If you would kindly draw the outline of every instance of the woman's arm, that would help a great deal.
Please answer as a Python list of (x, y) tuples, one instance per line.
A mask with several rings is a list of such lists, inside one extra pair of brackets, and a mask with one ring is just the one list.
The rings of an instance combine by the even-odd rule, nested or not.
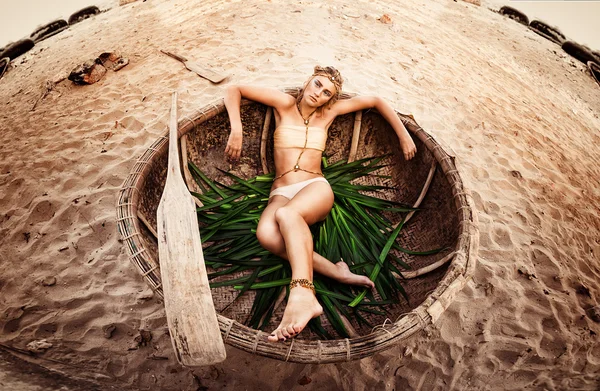
[(412, 139), (391, 105), (384, 98), (373, 96), (358, 96), (348, 99), (336, 101), (331, 110), (335, 110), (335, 115), (341, 115), (360, 110), (374, 108), (385, 118), (392, 127), (399, 138), (401, 149), (406, 160), (412, 159), (416, 153), (416, 147)]
[(224, 103), (227, 110), (231, 126), (231, 131), (225, 152), (231, 159), (235, 160), (239, 159), (241, 153), (243, 133), (240, 112), (241, 97), (256, 101), (280, 110), (285, 107), (293, 104), (294, 98), (274, 88), (269, 88), (252, 86), (232, 85), (227, 88), (224, 100)]

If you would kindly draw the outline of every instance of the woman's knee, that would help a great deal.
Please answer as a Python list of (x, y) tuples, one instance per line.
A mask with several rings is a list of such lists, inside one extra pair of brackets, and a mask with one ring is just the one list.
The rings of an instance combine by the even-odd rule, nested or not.
[(280, 250), (282, 238), (278, 230), (271, 226), (258, 224), (260, 225), (257, 227), (256, 236), (258, 241), (262, 247), (271, 252), (276, 252)]
[(290, 207), (284, 206), (276, 210), (274, 215), (276, 220), (279, 225), (293, 222), (299, 219), (303, 219), (299, 212)]

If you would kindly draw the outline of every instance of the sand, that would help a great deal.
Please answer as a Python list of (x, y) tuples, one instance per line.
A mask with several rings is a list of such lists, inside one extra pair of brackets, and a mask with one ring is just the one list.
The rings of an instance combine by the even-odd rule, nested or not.
[[(0, 367), (0, 385), (8, 389), (59, 389), (60, 379), (82, 381), (80, 389), (195, 390), (199, 389), (296, 390), (340, 389), (595, 390), (600, 387), (600, 326), (585, 311), (600, 304), (600, 145), (600, 89), (582, 65), (562, 52), (560, 48), (517, 23), (482, 7), (459, 1), (359, 1), (347, 6), (344, 1), (304, 1), (291, 5), (284, 1), (214, 1), (200, 2), (151, 0), (118, 6), (42, 42), (12, 65), (0, 82), (0, 260), (0, 344), (20, 358), (56, 372), (54, 377), (17, 365)], [(398, 346), (361, 361), (323, 365), (300, 365), (270, 360), (229, 348), (225, 363), (192, 371), (178, 366), (167, 334), (164, 308), (131, 263), (116, 231), (115, 204), (119, 188), (138, 156), (166, 129), (171, 91), (179, 90), (182, 116), (222, 96), (229, 83), (250, 83), (278, 87), (301, 84), (316, 64), (335, 64), (346, 78), (345, 91), (381, 95), (402, 113), (412, 113), (420, 124), (456, 155), (460, 173), (473, 195), (478, 213), (480, 237), (479, 261), (474, 276), (437, 323)], [(131, 63), (118, 72), (109, 71), (97, 84), (81, 87), (63, 79), (33, 107), (45, 90), (47, 81), (59, 81), (75, 66), (105, 51), (120, 51)], [(181, 64), (159, 52), (170, 49), (230, 75), (229, 81), (216, 86), (184, 69)], [(31, 341), (45, 339), (53, 346), (33, 357), (18, 353)], [(135, 341), (140, 329), (149, 330), (153, 339), (145, 345)], [(378, 20), (387, 13), (391, 24)]]

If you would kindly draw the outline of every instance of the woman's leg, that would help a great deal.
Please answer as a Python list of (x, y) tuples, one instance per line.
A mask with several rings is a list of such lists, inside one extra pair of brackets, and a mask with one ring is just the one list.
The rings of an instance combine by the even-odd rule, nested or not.
[[(257, 229), (257, 237), (262, 247), (274, 254), (284, 259), (288, 260), (285, 243), (278, 224), (275, 218), (275, 212), (282, 206), (287, 204), (290, 200), (282, 196), (275, 196), (270, 199), (269, 203), (261, 215)], [(357, 285), (371, 288), (375, 285), (367, 276), (359, 275), (352, 273), (344, 262), (333, 263), (318, 253), (313, 251), (313, 270), (320, 274), (346, 284)]]
[[(313, 241), (309, 225), (321, 220), (328, 214), (333, 204), (334, 195), (328, 183), (316, 182), (310, 184), (295, 195), (293, 199), (275, 211), (275, 218), (284, 241), (288, 260), (292, 270), (292, 280), (305, 279), (312, 282), (313, 278)], [(301, 286), (296, 286), (290, 290), (288, 301), (281, 323), (272, 333), (269, 337), (270, 341), (284, 340), (302, 331), (308, 322), (322, 313), (322, 307), (318, 302), (312, 290)]]

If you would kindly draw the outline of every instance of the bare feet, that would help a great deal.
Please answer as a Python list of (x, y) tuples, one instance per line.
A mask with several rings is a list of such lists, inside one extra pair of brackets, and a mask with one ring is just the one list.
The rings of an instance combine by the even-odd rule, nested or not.
[(366, 276), (358, 275), (351, 272), (348, 266), (345, 262), (341, 261), (334, 264), (339, 270), (339, 277), (335, 278), (339, 281), (346, 284), (362, 286), (369, 288), (373, 288), (375, 286), (373, 281), (372, 281)]
[(284, 312), (283, 318), (277, 329), (276, 328), (267, 339), (272, 342), (283, 341), (300, 333), (311, 319), (316, 317), (322, 314), (323, 310), (316, 298), (311, 289), (300, 287), (295, 287), (290, 290), (288, 302)]

